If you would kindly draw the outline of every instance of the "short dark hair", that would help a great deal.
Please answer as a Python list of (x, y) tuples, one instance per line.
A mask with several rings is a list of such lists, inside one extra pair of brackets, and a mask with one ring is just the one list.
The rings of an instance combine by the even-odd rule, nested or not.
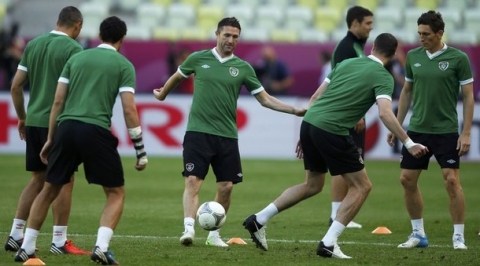
[(432, 10), (427, 11), (429, 12), (424, 13), (419, 17), (417, 21), (417, 25), (428, 25), (434, 33), (436, 33), (441, 30), (444, 31), (445, 25), (442, 16), (440, 12), (436, 12)]
[(347, 12), (346, 21), (348, 28), (350, 28), (355, 19), (356, 20), (360, 23), (362, 23), (365, 17), (369, 16), (373, 16), (373, 14), (370, 10), (360, 6), (354, 6), (350, 8), (349, 8)]
[(395, 53), (398, 45), (398, 41), (397, 40), (392, 34), (388, 33), (382, 33), (376, 37), (375, 42), (374, 40), (375, 51), (388, 58), (392, 57)]
[(229, 26), (237, 28), (241, 31), (241, 28), (240, 23), (237, 18), (233, 17), (229, 17), (225, 18), (222, 18), (224, 19), (220, 20), (217, 26), (217, 31), (220, 31), (222, 27), (227, 26)]
[(104, 42), (111, 43), (115, 43), (117, 42), (126, 35), (127, 31), (127, 27), (125, 22), (116, 16), (111, 16), (105, 19), (104, 19), (100, 25), (100, 36), (102, 41)]
[(81, 13), (76, 7), (72, 6), (68, 6), (63, 8), (59, 14), (57, 22), (57, 25), (67, 27), (73, 27), (74, 25), (75, 24), (79, 22), (83, 22), (83, 17)]

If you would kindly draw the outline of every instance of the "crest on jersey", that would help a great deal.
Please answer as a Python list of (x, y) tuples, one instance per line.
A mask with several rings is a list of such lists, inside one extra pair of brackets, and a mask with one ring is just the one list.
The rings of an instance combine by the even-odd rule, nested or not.
[(230, 67), (229, 70), (230, 75), (234, 77), (238, 76), (239, 72), (239, 71), (238, 69), (234, 67)]
[(439, 69), (443, 71), (446, 71), (444, 70), (448, 69), (449, 65), (449, 62), (444, 61), (440, 61), (442, 62), (439, 62)]

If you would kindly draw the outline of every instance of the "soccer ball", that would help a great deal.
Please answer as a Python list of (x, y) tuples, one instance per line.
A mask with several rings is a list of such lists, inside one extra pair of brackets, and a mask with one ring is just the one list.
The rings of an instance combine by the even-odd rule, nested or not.
[(222, 205), (217, 202), (213, 201), (209, 201), (202, 204), (197, 211), (196, 218), (198, 224), (204, 229), (208, 231), (218, 230), (226, 221), (226, 215), (225, 210)]

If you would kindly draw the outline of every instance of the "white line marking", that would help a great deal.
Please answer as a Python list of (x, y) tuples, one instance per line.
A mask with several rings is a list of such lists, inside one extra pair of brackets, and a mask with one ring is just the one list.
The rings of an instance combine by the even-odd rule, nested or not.
[[(173, 239), (178, 240), (180, 236), (159, 236), (137, 235), (115, 235), (114, 233), (113, 237), (116, 238), (144, 239)], [(356, 245), (362, 245), (385, 246), (396, 246), (399, 244), (381, 242), (377, 243), (373, 243), (352, 241), (339, 241), (338, 245), (339, 244)], [(282, 239), (267, 239), (268, 242), (289, 243), (294, 243), (298, 242), (301, 243), (315, 243), (315, 244), (319, 242), (319, 240), (304, 240)], [(96, 235), (84, 234), (75, 234), (69, 233), (68, 236), (87, 237), (96, 237)], [(429, 244), (429, 247), (441, 248), (445, 248), (452, 247), (449, 245), (435, 245)], [(202, 240), (206, 240), (206, 237), (196, 237), (196, 239)], [(40, 235), (52, 235), (49, 233), (40, 233)], [(0, 232), (0, 233), (5, 234), (10, 234), (5, 232)]]

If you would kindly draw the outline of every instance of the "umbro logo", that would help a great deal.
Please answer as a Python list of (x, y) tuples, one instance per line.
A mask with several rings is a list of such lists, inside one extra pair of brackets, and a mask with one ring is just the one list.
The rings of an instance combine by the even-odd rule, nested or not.
[(208, 68), (210, 68), (210, 66), (205, 64), (200, 67), (207, 69)]
[(416, 67), (420, 67), (422, 65), (419, 63), (415, 63), (414, 66)]
[(452, 159), (451, 159), (447, 161), (447, 163), (452, 164), (456, 163), (456, 161)]

